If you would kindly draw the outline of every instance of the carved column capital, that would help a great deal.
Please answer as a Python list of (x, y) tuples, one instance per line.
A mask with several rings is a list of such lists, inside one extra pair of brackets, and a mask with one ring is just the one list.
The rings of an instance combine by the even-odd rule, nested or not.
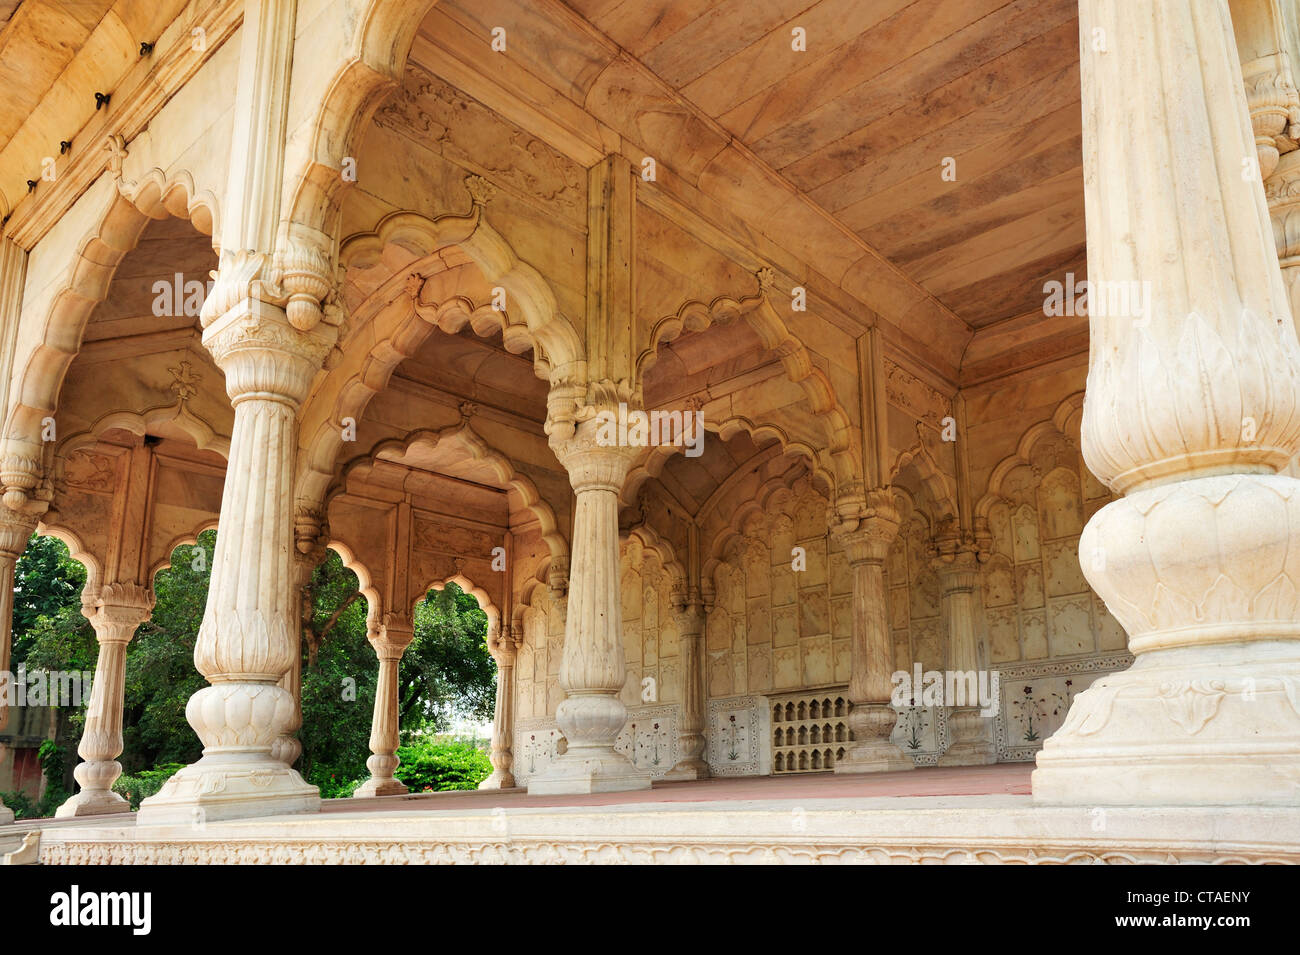
[(129, 642), (136, 628), (150, 617), (156, 598), (151, 589), (132, 582), (118, 582), (102, 585), (96, 596), (93, 615), (89, 617), (101, 643), (107, 640)]
[(244, 298), (206, 326), (202, 341), (225, 374), (227, 392), (234, 404), (251, 397), (287, 402), (295, 408), (305, 399), (313, 380), (338, 337), (338, 327), (321, 324), (309, 332), (297, 331), (280, 308), (255, 298)]
[(34, 515), (9, 508), (6, 504), (0, 504), (0, 559), (15, 561), (23, 553), (39, 519)]
[(517, 651), (522, 644), (522, 627), (517, 626), (499, 625), (487, 634), (487, 643), (489, 652), (499, 666), (512, 666), (515, 662)]
[(1242, 69), (1249, 113), (1262, 177), (1266, 179), (1272, 174), (1278, 163), (1280, 152), (1295, 150), (1296, 121), (1300, 119), (1300, 95), (1293, 83), (1283, 54), (1274, 54), (1243, 63)]
[(30, 453), (25, 453), (11, 446), (17, 442), (7, 442), (6, 452), (0, 460), (0, 483), (3, 487), (3, 507), (17, 519), (30, 519), (34, 527), (37, 518), (48, 509), (52, 492), (41, 461), (39, 446), (33, 446)]
[(400, 615), (393, 612), (384, 614), (378, 625), (368, 629), (367, 638), (381, 660), (398, 660), (413, 640), (413, 621), (410, 615)]
[[(550, 439), (551, 448), (568, 473), (571, 485), (576, 492), (592, 489), (603, 489), (618, 494), (621, 490), (641, 448), (611, 443), (608, 428), (594, 414), (577, 423), (572, 437), (560, 438), (553, 432)], [(600, 409), (615, 414), (611, 408)]]
[(901, 523), (901, 517), (894, 502), (892, 488), (885, 487), (871, 490), (855, 499), (837, 498), (834, 509), (836, 521), (831, 528), (831, 533), (843, 546), (851, 564), (865, 563), (883, 563), (898, 533)]
[(941, 591), (944, 596), (954, 593), (972, 593), (978, 583), (979, 567), (988, 557), (972, 540), (964, 540), (959, 537), (947, 537), (934, 540), (933, 547), (935, 552), (930, 565), (940, 579)]

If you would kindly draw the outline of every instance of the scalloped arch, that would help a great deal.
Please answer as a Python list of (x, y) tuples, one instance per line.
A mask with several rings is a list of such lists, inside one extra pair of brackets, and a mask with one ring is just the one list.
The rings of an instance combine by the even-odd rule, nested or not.
[(794, 497), (794, 488), (798, 483), (798, 477), (792, 480), (789, 472), (771, 476), (753, 496), (739, 503), (727, 518), (724, 528), (715, 535), (708, 548), (708, 555), (702, 560), (701, 579), (713, 585), (718, 568), (726, 562), (726, 554), (732, 542), (744, 536), (743, 528), (751, 517), (769, 512), (781, 502)]
[[(430, 591), (443, 591), (448, 583), (455, 583), (464, 592), (474, 597), (488, 619), (486, 638), (487, 646), (492, 647), (500, 632), (501, 614), (489, 594), (462, 573), (458, 573), (444, 579), (430, 582), (428, 586), (424, 587), (422, 593), (426, 595)], [(417, 604), (426, 598), (422, 596)]]
[(100, 417), (86, 430), (67, 437), (56, 446), (54, 458), (62, 457), (80, 448), (94, 443), (101, 435), (110, 430), (123, 430), (142, 437), (164, 424), (175, 424), (178, 429), (192, 438), (198, 450), (209, 450), (229, 460), (230, 439), (216, 432), (209, 423), (190, 412), (184, 403), (153, 407), (141, 413), (126, 411), (110, 412)]
[(469, 421), (462, 422), (440, 430), (423, 429), (412, 433), (403, 438), (384, 439), (376, 443), (370, 450), (352, 459), (343, 467), (338, 488), (344, 487), (348, 473), (375, 460), (385, 451), (398, 451), (403, 458), (412, 448), (419, 446), (432, 448), (445, 441), (453, 440), (469, 454), (471, 460), (488, 464), (502, 483), (518, 492), (524, 504), (538, 520), (543, 538), (550, 552), (550, 564), (559, 562), (567, 566), (569, 545), (560, 531), (554, 510), (543, 498), (531, 479), (515, 470), (509, 458), (482, 438), (472, 427)]
[(62, 274), (51, 283), (57, 288), (44, 315), (34, 316), (25, 311), (21, 317), (20, 341), (33, 323), (38, 325), (33, 336), (37, 343), (14, 370), (10, 385), (13, 401), (3, 430), (6, 452), (48, 461), (47, 450), (39, 439), (42, 419), (55, 414), (66, 373), (79, 350), (85, 327), (95, 306), (105, 299), (117, 267), (138, 242), (149, 221), (174, 216), (187, 219), (200, 231), (212, 235), (217, 223), (217, 204), (213, 191), (196, 189), (192, 175), (183, 169), (168, 175), (155, 168), (137, 181), (117, 181), (101, 210), (89, 213), (92, 222)]
[[(486, 220), (482, 205), (475, 203), (468, 216), (446, 215), (434, 219), (415, 212), (394, 212), (382, 217), (372, 232), (353, 235), (342, 244), (339, 262), (344, 266), (371, 267), (379, 262), (385, 248), (393, 245), (414, 254), (421, 262), (455, 246), (476, 264), (487, 282), (503, 287), (507, 294), (507, 302), (518, 305), (500, 312), (508, 332), (521, 325), (527, 332), (543, 377), (550, 373), (585, 367), (585, 355), (581, 338), (569, 320), (559, 312), (555, 295), (541, 273), (518, 257), (506, 239)], [(409, 265), (395, 278), (400, 287), (415, 268)], [(391, 278), (375, 295), (392, 290), (395, 281)]]
[(903, 469), (910, 465), (914, 467), (923, 487), (927, 490), (937, 506), (943, 511), (935, 517), (956, 517), (958, 513), (956, 481), (943, 471), (923, 441), (919, 440), (916, 444), (900, 453), (890, 470), (888, 483), (892, 486), (896, 486), (896, 481)]
[(839, 401), (828, 376), (814, 365), (810, 351), (789, 329), (768, 300), (760, 281), (760, 293), (739, 299), (719, 295), (708, 304), (698, 301), (687, 301), (674, 314), (660, 318), (652, 327), (649, 346), (638, 355), (635, 364), (635, 391), (641, 393), (645, 374), (657, 359), (660, 345), (674, 340), (686, 331), (702, 331), (715, 324), (728, 322), (737, 317), (743, 318), (756, 333), (764, 348), (777, 355), (789, 380), (802, 388), (810, 408), (825, 429), (831, 466), (827, 471), (834, 474), (833, 490), (861, 481), (862, 468), (855, 445), (851, 420)]
[(206, 519), (191, 533), (187, 533), (176, 536), (165, 546), (166, 556), (160, 559), (150, 566), (148, 573), (151, 589), (158, 573), (173, 566), (171, 558), (177, 548), (184, 545), (196, 545), (201, 534), (209, 530), (217, 529), (219, 521), (215, 519)]
[(57, 524), (50, 524), (43, 521), (37, 523), (36, 531), (37, 535), (52, 537), (60, 541), (67, 547), (70, 557), (83, 565), (88, 573), (82, 592), (82, 608), (91, 605), (102, 584), (102, 567), (98, 559), (88, 551), (78, 535), (68, 527)]
[(974, 513), (978, 520), (987, 520), (991, 508), (1002, 498), (1001, 491), (1003, 483), (1009, 474), (1018, 467), (1030, 465), (1030, 456), (1035, 444), (1045, 436), (1057, 434), (1071, 440), (1071, 422), (1082, 414), (1084, 392), (1076, 392), (1068, 396), (1060, 402), (1049, 419), (1037, 423), (1026, 429), (1018, 442), (1016, 451), (999, 462), (990, 474), (986, 490), (976, 505)]
[[(805, 460), (813, 477), (831, 493), (836, 486), (835, 476), (821, 464), (815, 450), (805, 443), (793, 440), (783, 428), (768, 424), (759, 424), (744, 416), (734, 416), (719, 423), (716, 432), (724, 441), (741, 432), (748, 434), (758, 445), (774, 437), (783, 454), (795, 454)], [(673, 445), (662, 445), (648, 448), (630, 471), (620, 496), (620, 506), (628, 506), (634, 502), (638, 491), (649, 480), (658, 477), (669, 459), (678, 453), (684, 453), (684, 448)]]
[(373, 577), (368, 568), (347, 545), (331, 538), (326, 547), (338, 554), (345, 568), (353, 572), (358, 577), (358, 590), (367, 602), (367, 629), (372, 630), (378, 626), (381, 603), (380, 595), (373, 582)]
[[(643, 553), (653, 554), (660, 566), (669, 576), (673, 582), (673, 589), (684, 589), (687, 585), (687, 574), (683, 565), (677, 558), (673, 548), (656, 530), (648, 525), (643, 524), (631, 529), (624, 538), (621, 549), (622, 553), (630, 558), (639, 567), (644, 559)], [(633, 559), (633, 551), (638, 549), (642, 552)]]

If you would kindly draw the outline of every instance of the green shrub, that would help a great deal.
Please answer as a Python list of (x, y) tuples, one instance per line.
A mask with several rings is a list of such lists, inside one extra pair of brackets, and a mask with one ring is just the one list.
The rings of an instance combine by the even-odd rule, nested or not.
[(395, 774), (397, 779), (406, 785), (411, 792), (458, 790), (472, 790), (493, 771), (486, 752), (467, 742), (454, 740), (420, 741), (397, 749), (397, 754), (401, 762)]
[(333, 766), (323, 766), (318, 764), (313, 767), (311, 775), (307, 777), (307, 781), (319, 787), (321, 799), (347, 798), (351, 796), (355, 790), (366, 777), (349, 778), (349, 768)]
[(9, 792), (0, 792), (0, 801), (12, 811), (16, 819), (24, 819), (40, 817), (39, 807), (24, 791), (11, 791)]
[(145, 770), (133, 775), (124, 775), (118, 778), (111, 789), (128, 800), (131, 810), (138, 810), (142, 800), (156, 794), (167, 780), (186, 765), (182, 763), (167, 763), (149, 770)]

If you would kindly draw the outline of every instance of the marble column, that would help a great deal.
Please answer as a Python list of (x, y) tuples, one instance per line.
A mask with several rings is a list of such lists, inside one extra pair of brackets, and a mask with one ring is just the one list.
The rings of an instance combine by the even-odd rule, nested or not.
[(497, 680), (494, 719), (490, 758), (493, 768), (493, 773), (479, 784), (479, 789), (507, 789), (516, 787), (516, 781), (512, 772), (515, 694), (515, 675), (514, 671), (518, 648), (523, 644), (523, 630), (520, 624), (507, 631), (502, 626), (503, 635), (489, 634), (489, 647), (497, 666)]
[(892, 489), (885, 487), (868, 492), (854, 515), (846, 516), (842, 510), (833, 532), (842, 543), (851, 566), (853, 591), (850, 696), (853, 708), (848, 718), (852, 739), (844, 759), (837, 760), (834, 771), (839, 774), (913, 770), (914, 763), (889, 739), (898, 717), (890, 702), (893, 687), (891, 676), (894, 671), (893, 647), (887, 615), (884, 564), (888, 551), (899, 530), (901, 519), (894, 503)]
[[(1257, 181), (1242, 175), (1243, 161), (1256, 151), (1227, 4), (1221, 0), (1164, 0), (1160, 3), (1081, 0), (1080, 13), (1091, 350), (1081, 437), (1088, 468), (1120, 497), (1092, 515), (1079, 542), (1083, 572), (1127, 632), (1135, 663), (1127, 671), (1102, 677), (1075, 699), (1064, 725), (1043, 746), (1033, 778), (1034, 797), (1039, 803), (1084, 805), (1297, 805), (1300, 796), (1300, 481), (1281, 474), (1300, 447), (1300, 347), (1274, 249), (1269, 213)], [(1139, 292), (1144, 309), (1099, 315), (1096, 290), (1118, 287)], [(1094, 53), (1086, 39), (1099, 30), (1109, 37), (1108, 52)]]
[(59, 818), (131, 811), (128, 801), (111, 789), (123, 770), (117, 759), (124, 747), (123, 732), (126, 648), (138, 627), (150, 618), (154, 601), (152, 591), (134, 584), (111, 584), (102, 587), (94, 602), (89, 619), (95, 631), (99, 649), (83, 733), (78, 748), (82, 762), (75, 767), (74, 775), (81, 789), (55, 810)]
[(1300, 151), (1296, 150), (1300, 135), (1300, 93), (1296, 85), (1296, 59), (1300, 51), (1294, 48), (1298, 35), (1294, 0), (1230, 0), (1230, 11), (1261, 176), (1272, 219), (1276, 247), (1294, 315), (1300, 315)]
[(297, 653), (299, 607), (294, 590), (293, 482), (297, 440), (297, 411), (337, 334), (337, 327), (323, 323), (307, 333), (290, 327), (283, 310), (249, 295), (207, 325), (202, 340), (226, 375), (226, 387), (234, 408), (234, 425), (206, 609), (195, 648), (196, 667), (211, 683), (190, 698), (186, 717), (205, 744), (203, 759), (174, 775), (157, 795), (143, 802), (138, 819), (143, 824), (275, 814), (319, 809), (319, 791), (272, 754), (272, 746), (293, 720), (294, 698), (278, 685)]
[(313, 608), (309, 587), (314, 570), (326, 557), (327, 536), (323, 531), (323, 522), (318, 513), (300, 508), (296, 512), (294, 530), (295, 546), (293, 583), (290, 606), (297, 605), (296, 628), (291, 636), (296, 647), (291, 664), (279, 684), (293, 699), (293, 713), (272, 748), (272, 756), (291, 768), (301, 756), (303, 746), (297, 736), (302, 724), (301, 687), (303, 632), (310, 627)]
[(619, 566), (618, 494), (636, 456), (637, 448), (602, 444), (598, 420), (590, 418), (577, 424), (572, 436), (561, 438), (551, 434), (551, 446), (566, 469), (575, 494), (574, 524), (564, 642), (559, 683), (568, 695), (557, 707), (556, 721), (567, 742), (567, 750), (544, 773), (530, 778), (529, 793), (586, 793), (649, 789), (651, 777), (614, 750), (614, 742), (626, 721), (626, 707), (618, 696), (626, 680)]
[(399, 745), (399, 665), (402, 655), (413, 639), (413, 626), (410, 617), (398, 620), (390, 615), (388, 621), (366, 635), (380, 661), (369, 745), (372, 753), (366, 764), (372, 775), (353, 792), (354, 799), (405, 794), (409, 789), (393, 776), (400, 762), (396, 752)]
[(704, 658), (705, 610), (702, 600), (696, 595), (681, 595), (675, 612), (679, 633), (679, 664), (682, 675), (682, 700), (680, 710), (679, 746), (681, 755), (678, 761), (665, 775), (666, 780), (697, 780), (709, 778), (711, 774), (705, 755), (705, 708), (706, 704)]
[[(978, 642), (975, 624), (975, 596), (979, 575), (979, 550), (972, 544), (948, 541), (939, 543), (939, 554), (932, 564), (940, 580), (943, 617), (947, 627), (949, 644), (948, 670), (971, 677), (963, 680), (963, 687), (992, 686), (991, 682), (978, 680), (979, 669)], [(950, 745), (938, 761), (938, 765), (984, 765), (996, 762), (996, 752), (993, 741), (993, 714), (983, 715), (977, 698), (962, 701), (968, 705), (955, 706), (951, 700), (944, 700), (950, 708), (948, 722)]]
[[(6, 505), (0, 505), (0, 679), (6, 682), (0, 686), (0, 733), (6, 729), (9, 719), (9, 712), (6, 700), (6, 691), (16, 678), (10, 673), (14, 600), (15, 569), (17, 561), (25, 549), (36, 524), (36, 519), (12, 510)], [(12, 811), (0, 803), (0, 826), (14, 820)], [(4, 757), (6, 748), (0, 743), (0, 758)]]

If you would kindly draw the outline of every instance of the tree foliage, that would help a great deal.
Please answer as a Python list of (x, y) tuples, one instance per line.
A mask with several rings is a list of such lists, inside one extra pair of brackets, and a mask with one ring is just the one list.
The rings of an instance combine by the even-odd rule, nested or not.
[[(301, 772), (328, 796), (345, 794), (366, 772), (378, 662), (366, 638), (367, 604), (355, 576), (333, 551), (312, 575), (304, 611), (302, 702), (303, 711)], [(154, 582), (156, 601), (151, 619), (141, 625), (127, 650), (122, 764), (126, 775), (154, 783), (155, 769), (193, 762), (201, 755), (201, 744), (184, 717), (188, 699), (207, 683), (194, 667), (193, 653), (206, 602), (216, 532), (207, 531), (194, 546), (177, 547), (171, 567), (158, 573)], [(473, 598), (451, 583), (415, 608), (415, 636), (399, 667), (400, 727), (404, 741), (446, 729), (454, 718), (490, 719), (494, 700), (495, 666), (485, 645), (487, 619)], [(93, 670), (98, 650), (92, 626), (80, 613), (85, 571), (56, 539), (34, 537), (15, 570), (14, 665), (25, 662), (29, 668)], [(84, 709), (67, 714), (74, 734), (84, 722)], [(63, 758), (75, 763), (75, 745), (68, 744)]]

